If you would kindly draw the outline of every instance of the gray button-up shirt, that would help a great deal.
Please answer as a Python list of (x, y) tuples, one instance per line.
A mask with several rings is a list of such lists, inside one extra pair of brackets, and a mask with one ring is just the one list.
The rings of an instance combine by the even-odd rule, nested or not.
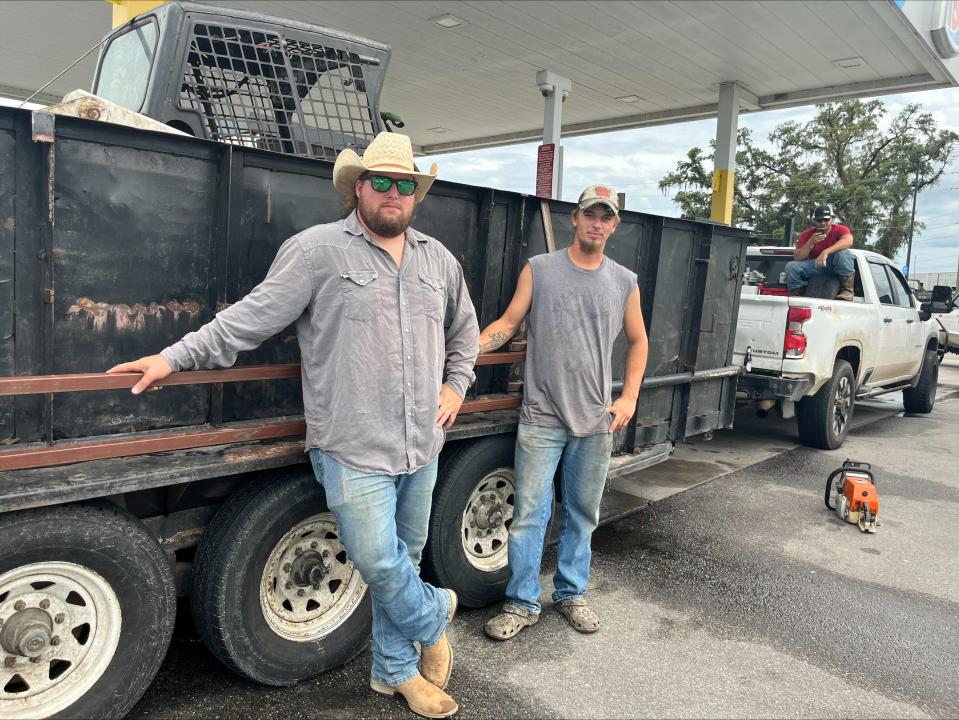
[(347, 466), (364, 471), (395, 475), (412, 472), (431, 462), (441, 450), (446, 433), (435, 424), (440, 387), (444, 382), (462, 397), (473, 380), (479, 330), (460, 264), (437, 240), (408, 228), (402, 263), (399, 269), (390, 254), (373, 242), (353, 213), (343, 220), (310, 228), (284, 242), (263, 282), (196, 332), (192, 332), (160, 353), (174, 370), (232, 366), (239, 351), (252, 349), (295, 321), (301, 359), (307, 449), (319, 448)]

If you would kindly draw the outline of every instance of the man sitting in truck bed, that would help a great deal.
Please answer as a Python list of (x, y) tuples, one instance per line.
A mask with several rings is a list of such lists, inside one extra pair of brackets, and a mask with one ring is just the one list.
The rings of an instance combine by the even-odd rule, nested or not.
[(855, 265), (853, 256), (847, 250), (853, 246), (853, 237), (848, 227), (834, 223), (834, 214), (830, 205), (822, 205), (815, 208), (813, 215), (815, 226), (807, 229), (799, 236), (794, 253), (794, 260), (788, 263), (785, 270), (788, 290), (791, 295), (803, 295), (808, 279), (816, 275), (833, 274), (840, 278), (841, 288), (835, 299), (850, 301), (854, 298)]

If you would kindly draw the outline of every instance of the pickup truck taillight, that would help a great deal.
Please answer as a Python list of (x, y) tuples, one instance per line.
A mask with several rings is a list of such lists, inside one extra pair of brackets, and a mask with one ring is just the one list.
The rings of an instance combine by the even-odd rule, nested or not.
[(803, 331), (803, 323), (811, 318), (812, 312), (810, 308), (802, 307), (790, 307), (788, 313), (787, 324), (783, 349), (785, 358), (799, 358), (804, 355), (807, 345), (807, 338)]

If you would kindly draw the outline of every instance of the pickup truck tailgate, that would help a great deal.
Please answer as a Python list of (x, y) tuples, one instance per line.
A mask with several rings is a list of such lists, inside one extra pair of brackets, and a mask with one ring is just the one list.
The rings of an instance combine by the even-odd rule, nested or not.
[(745, 356), (748, 348), (752, 357), (752, 369), (781, 372), (783, 361), (783, 345), (789, 307), (788, 297), (750, 294), (748, 288), (744, 288), (741, 301), (734, 348), (733, 363), (741, 365), (745, 362)]

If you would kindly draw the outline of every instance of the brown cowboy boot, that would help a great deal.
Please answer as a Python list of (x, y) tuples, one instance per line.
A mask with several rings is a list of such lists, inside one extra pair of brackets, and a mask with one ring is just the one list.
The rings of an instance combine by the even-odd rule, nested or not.
[[(435, 644), (429, 647), (423, 647), (421, 651), (421, 674), (429, 682), (441, 689), (445, 689), (449, 681), (453, 665), (453, 654), (445, 630)], [(458, 599), (454, 591), (446, 589), (450, 596), (450, 613), (448, 622), (452, 620), (457, 608)]]
[(841, 288), (835, 299), (846, 301), (853, 301), (854, 297), (854, 288), (855, 274), (853, 274), (841, 279)]
[(404, 697), (411, 711), (424, 717), (431, 718), (446, 718), (456, 713), (459, 705), (445, 692), (426, 680), (420, 675), (404, 683), (396, 686), (390, 686), (371, 679), (370, 683), (371, 689), (379, 693), (391, 696), (397, 693)]

